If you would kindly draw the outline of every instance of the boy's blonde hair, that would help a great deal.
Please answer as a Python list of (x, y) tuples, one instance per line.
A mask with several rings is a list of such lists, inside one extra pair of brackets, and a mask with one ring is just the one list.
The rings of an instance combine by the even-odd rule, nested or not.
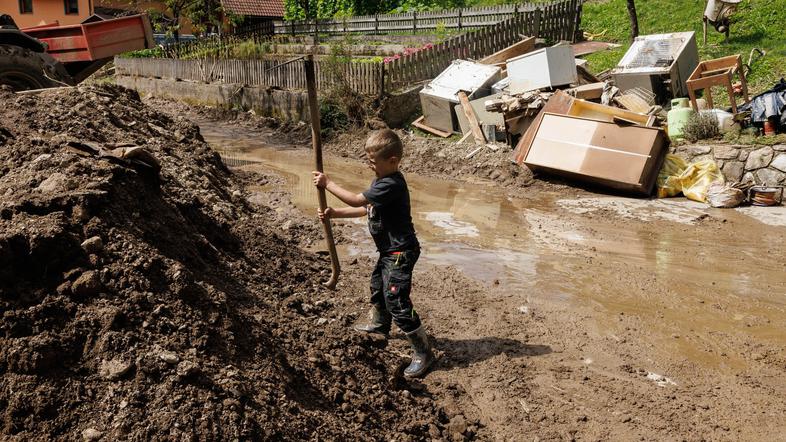
[(384, 159), (388, 159), (392, 157), (402, 158), (403, 154), (403, 148), (401, 140), (395, 132), (389, 129), (383, 129), (372, 132), (367, 139), (365, 145), (365, 150), (374, 156)]

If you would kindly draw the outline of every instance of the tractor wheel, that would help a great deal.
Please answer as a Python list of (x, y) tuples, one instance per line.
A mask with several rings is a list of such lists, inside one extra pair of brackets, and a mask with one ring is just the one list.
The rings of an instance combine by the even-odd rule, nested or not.
[(15, 91), (46, 88), (58, 86), (59, 82), (53, 80), (59, 77), (56, 70), (56, 61), (46, 54), (39, 54), (28, 49), (9, 45), (0, 45), (0, 85), (8, 85)]

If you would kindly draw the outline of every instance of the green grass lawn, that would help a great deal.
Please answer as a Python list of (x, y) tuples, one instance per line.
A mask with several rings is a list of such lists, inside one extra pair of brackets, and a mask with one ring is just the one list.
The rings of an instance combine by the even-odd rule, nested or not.
[[(766, 51), (766, 56), (753, 63), (752, 70), (748, 78), (750, 92), (754, 94), (767, 90), (786, 74), (786, 0), (742, 0), (732, 20), (730, 39), (725, 43), (724, 35), (717, 33), (710, 25), (707, 45), (702, 45), (702, 17), (705, 4), (704, 0), (637, 0), (636, 4), (639, 18), (639, 30), (641, 35), (695, 30), (701, 59), (705, 60), (740, 53), (743, 57), (743, 62), (747, 62), (751, 49), (755, 47)], [(592, 72), (600, 72), (616, 65), (630, 45), (630, 27), (625, 0), (590, 0), (583, 6), (582, 29), (591, 34), (601, 34), (596, 40), (620, 43), (623, 47), (594, 54), (587, 57)]]

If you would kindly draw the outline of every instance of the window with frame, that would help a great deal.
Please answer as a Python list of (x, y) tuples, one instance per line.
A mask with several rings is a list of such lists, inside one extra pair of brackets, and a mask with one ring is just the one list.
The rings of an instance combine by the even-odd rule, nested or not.
[(29, 14), (33, 13), (33, 1), (31, 0), (19, 0), (19, 10), (21, 14)]
[(64, 4), (65, 14), (78, 14), (79, 12), (79, 7), (78, 0), (64, 0)]

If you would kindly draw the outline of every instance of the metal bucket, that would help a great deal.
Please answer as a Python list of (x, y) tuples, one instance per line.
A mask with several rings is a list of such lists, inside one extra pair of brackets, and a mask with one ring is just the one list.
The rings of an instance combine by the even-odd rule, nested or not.
[(783, 198), (783, 186), (754, 186), (749, 189), (749, 200), (752, 205), (759, 206), (773, 206), (782, 204)]

